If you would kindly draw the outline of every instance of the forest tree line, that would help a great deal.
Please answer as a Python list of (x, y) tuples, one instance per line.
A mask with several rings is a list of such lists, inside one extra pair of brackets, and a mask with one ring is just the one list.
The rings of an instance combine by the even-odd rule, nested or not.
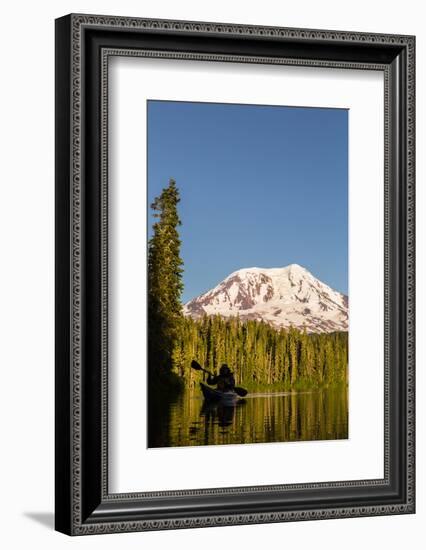
[(219, 316), (206, 316), (200, 320), (182, 317), (172, 353), (172, 370), (185, 381), (185, 385), (194, 387), (200, 380), (200, 374), (190, 368), (191, 359), (195, 359), (209, 371), (217, 371), (222, 363), (227, 363), (234, 373), (237, 384), (245, 386), (249, 389), (273, 387), (283, 389), (303, 389), (338, 385), (347, 382), (348, 346), (348, 335), (345, 331), (328, 334), (308, 334), (292, 328), (278, 330), (263, 322), (255, 321), (241, 321), (237, 318), (225, 319)]

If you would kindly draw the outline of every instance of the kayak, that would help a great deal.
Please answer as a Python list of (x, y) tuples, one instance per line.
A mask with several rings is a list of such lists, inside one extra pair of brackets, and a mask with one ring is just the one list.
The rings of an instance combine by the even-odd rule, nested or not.
[(231, 405), (235, 404), (239, 397), (234, 391), (223, 392), (213, 388), (201, 382), (200, 384), (201, 390), (206, 401), (219, 402)]

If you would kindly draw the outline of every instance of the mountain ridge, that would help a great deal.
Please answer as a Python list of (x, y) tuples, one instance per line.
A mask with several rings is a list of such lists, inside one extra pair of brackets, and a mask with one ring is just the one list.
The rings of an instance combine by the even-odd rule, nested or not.
[(219, 315), (225, 318), (238, 316), (242, 321), (253, 319), (258, 321), (262, 320), (277, 329), (294, 327), (308, 332), (323, 333), (348, 330), (348, 297), (322, 282), (306, 269), (298, 264), (291, 264), (280, 268), (243, 268), (233, 272), (212, 289), (189, 301), (183, 307), (184, 315), (197, 319), (207, 315)]

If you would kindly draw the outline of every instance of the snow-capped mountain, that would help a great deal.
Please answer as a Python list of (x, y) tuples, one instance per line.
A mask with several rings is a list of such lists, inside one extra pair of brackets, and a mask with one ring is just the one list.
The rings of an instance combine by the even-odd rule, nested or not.
[(313, 276), (309, 271), (297, 264), (292, 264), (282, 268), (249, 268), (238, 270), (227, 277), (213, 289), (189, 301), (184, 307), (184, 314), (197, 319), (205, 315), (219, 315), (225, 317), (238, 316), (242, 320), (262, 320), (277, 328), (288, 328), (292, 326), (301, 330), (305, 327), (307, 332), (348, 331), (348, 300), (347, 296), (333, 289)]

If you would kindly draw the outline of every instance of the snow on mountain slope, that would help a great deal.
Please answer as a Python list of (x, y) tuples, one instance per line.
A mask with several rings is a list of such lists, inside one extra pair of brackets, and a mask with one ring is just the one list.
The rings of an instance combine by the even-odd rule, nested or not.
[(219, 315), (225, 317), (238, 316), (242, 321), (251, 319), (262, 320), (277, 328), (288, 328), (292, 326), (302, 330), (319, 333), (348, 330), (348, 298), (320, 281), (304, 268), (296, 264), (281, 268), (249, 268), (238, 270), (227, 277), (213, 289), (189, 301), (184, 307), (184, 315), (199, 318), (205, 315)]

